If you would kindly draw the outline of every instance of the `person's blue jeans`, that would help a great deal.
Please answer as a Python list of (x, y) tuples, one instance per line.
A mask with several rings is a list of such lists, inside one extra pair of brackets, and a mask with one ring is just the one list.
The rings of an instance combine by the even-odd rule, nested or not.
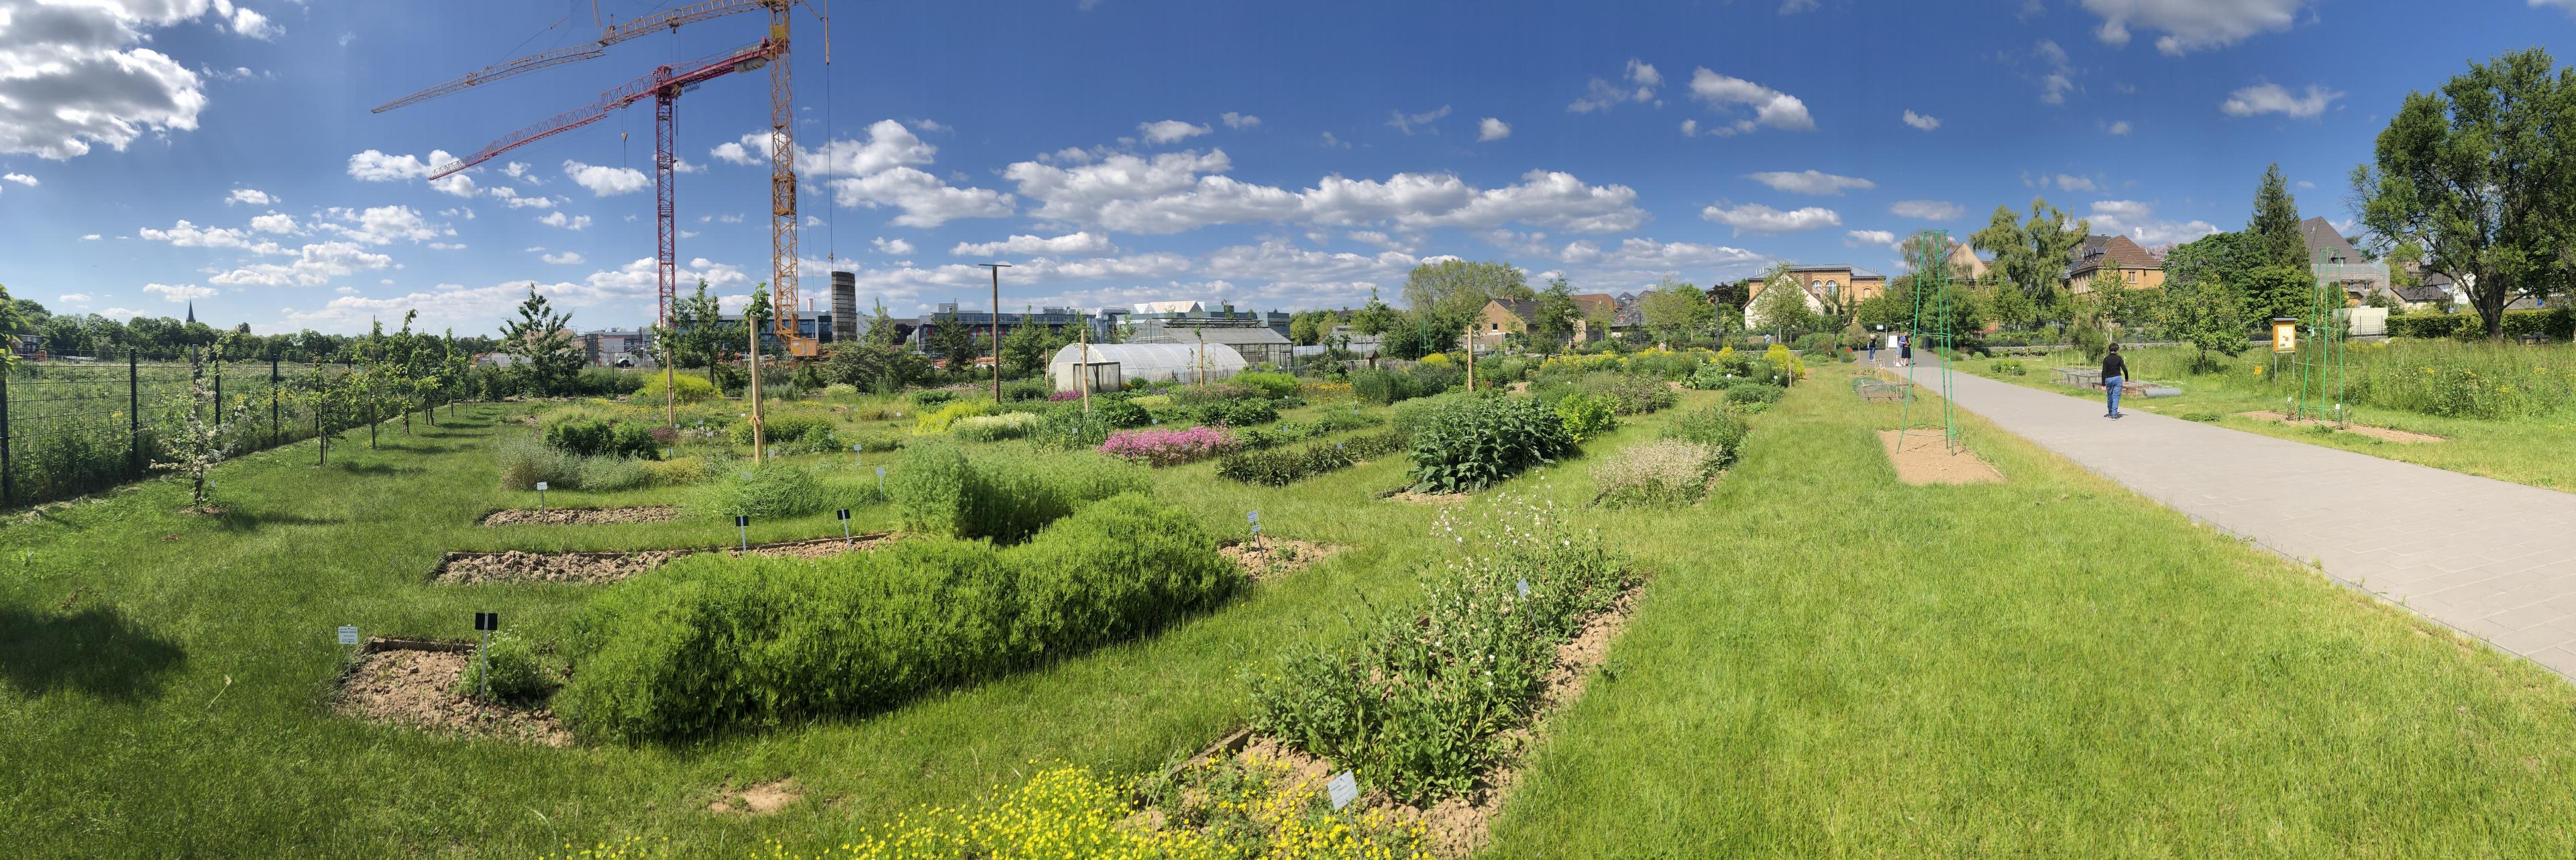
[(1868, 348), (1868, 361), (1874, 364), (1876, 359), (1877, 348), (1874, 344)]
[(2104, 379), (2107, 401), (2108, 415), (2115, 416), (2120, 415), (2120, 402), (2124, 378), (2119, 376), (2111, 376)]

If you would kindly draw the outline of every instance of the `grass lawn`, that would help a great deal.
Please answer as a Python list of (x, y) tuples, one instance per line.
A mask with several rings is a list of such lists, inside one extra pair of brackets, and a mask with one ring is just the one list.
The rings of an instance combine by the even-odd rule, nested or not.
[(2007, 476), (2007, 484), (1916, 488), (1895, 483), (1873, 431), (1896, 423), (1895, 404), (1857, 404), (1835, 367), (1789, 395), (1703, 509), (1641, 518), (1621, 533), (1673, 568), (1652, 583), (1643, 609), (1611, 654), (1606, 677), (1565, 715), (1500, 822), (1493, 857), (2564, 857), (2576, 840), (2564, 823), (2576, 814), (2576, 689), (2538, 667), (2485, 650), (2166, 510), (1968, 415), (1969, 443)]
[[(1972, 441), (2011, 481), (1983, 487), (1896, 486), (1872, 430), (1893, 421), (1894, 408), (1854, 402), (1839, 367), (1827, 367), (1757, 422), (1741, 465), (1696, 509), (1581, 513), (1659, 573), (1600, 680), (1557, 723), (1499, 822), (1494, 856), (2566, 856), (2576, 807), (2576, 695), (2556, 676), (2469, 645), (2154, 506), (1971, 418)], [(424, 578), (442, 551), (730, 544), (732, 525), (708, 519), (646, 525), (476, 528), (485, 510), (533, 506), (533, 494), (500, 491), (490, 450), (516, 407), (486, 406), (373, 451), (345, 442), (317, 469), (310, 443), (248, 458), (217, 473), (223, 518), (178, 515), (182, 488), (162, 481), (0, 525), (0, 829), (25, 856), (518, 857), (632, 835), (687, 845), (687, 856), (753, 857), (773, 838), (810, 852), (919, 804), (957, 803), (1054, 761), (1137, 774), (1209, 742), (1248, 713), (1243, 677), (1294, 643), (1337, 634), (1369, 602), (1411, 599), (1414, 564), (1438, 559), (1430, 507), (1371, 498), (1401, 482), (1401, 456), (1273, 490), (1214, 479), (1208, 462), (1157, 471), (1157, 497), (1189, 507), (1217, 535), (1237, 535), (1255, 506), (1268, 533), (1355, 547), (1159, 634), (874, 715), (662, 746), (555, 749), (378, 727), (330, 715), (326, 704), (343, 657), (330, 629), (348, 622), (368, 634), (467, 639), (475, 610), (542, 640), (557, 634), (593, 589), (558, 585), (430, 586)], [(805, 799), (759, 819), (707, 813), (719, 787), (794, 776)], [(1516, 478), (1507, 488), (1575, 505), (1592, 497), (1592, 456)], [(753, 525), (752, 541), (838, 534), (830, 514)], [(672, 490), (550, 494), (559, 507), (666, 501)], [(1594, 455), (1649, 438), (1678, 410), (1636, 420), (1585, 447)], [(889, 525), (883, 506), (855, 512), (862, 532)]]
[[(2149, 348), (2128, 354), (2141, 379), (2175, 384), (2184, 394), (2169, 398), (2124, 397), (2123, 407), (2178, 417), (2195, 413), (2218, 416), (2220, 426), (2539, 487), (2576, 491), (2576, 458), (2566, 453), (2576, 449), (2576, 413), (2563, 410), (2542, 415), (2500, 419), (2450, 417), (2365, 405), (2353, 407), (2355, 423), (2435, 435), (2449, 440), (2435, 443), (2394, 443), (2351, 432), (2330, 433), (2237, 414), (2254, 411), (2285, 411), (2284, 393), (2243, 371), (2195, 376), (2180, 371), (2186, 352), (2179, 348)], [(2044, 357), (2020, 358), (2027, 375), (1996, 373), (1989, 359), (1960, 360), (1958, 370), (2026, 386), (2100, 401), (2101, 391), (2055, 384), (2054, 366), (2099, 366), (2073, 352), (2057, 352)], [(2551, 362), (2566, 362), (2576, 347), (2527, 348)]]

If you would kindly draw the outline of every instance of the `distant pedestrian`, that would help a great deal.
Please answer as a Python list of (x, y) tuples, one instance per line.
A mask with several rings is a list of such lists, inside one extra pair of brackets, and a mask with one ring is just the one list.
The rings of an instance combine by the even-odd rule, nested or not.
[(1910, 366), (1912, 354), (1911, 343), (1911, 337), (1910, 333), (1899, 333), (1896, 339), (1899, 351), (1898, 360), (1898, 367)]
[(2125, 362), (2119, 352), (2118, 343), (2110, 343), (2101, 371), (2107, 400), (2106, 418), (2121, 419), (2120, 404), (2125, 375)]
[(1875, 365), (1878, 349), (1878, 339), (1875, 337), (1871, 337), (1868, 342), (1867, 355), (1868, 363)]

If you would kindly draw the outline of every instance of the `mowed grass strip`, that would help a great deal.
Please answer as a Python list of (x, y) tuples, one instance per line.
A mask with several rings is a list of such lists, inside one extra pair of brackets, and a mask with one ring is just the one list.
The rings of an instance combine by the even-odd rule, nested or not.
[[(482, 405), (407, 438), (389, 429), (380, 452), (344, 440), (320, 469), (310, 442), (228, 464), (215, 474), (226, 518), (182, 516), (184, 488), (163, 480), (0, 525), (0, 827), (12, 855), (103, 857), (527, 857), (602, 840), (669, 838), (692, 856), (750, 857), (774, 838), (791, 846), (828, 847), (919, 804), (954, 804), (1035, 773), (1031, 762), (1065, 762), (1119, 775), (1144, 772), (1196, 750), (1246, 719), (1245, 672), (1263, 670), (1286, 646), (1341, 635), (1366, 600), (1382, 605), (1416, 594), (1415, 567), (1445, 552), (1428, 535), (1436, 508), (1373, 497), (1405, 482), (1406, 457), (1393, 455), (1281, 489), (1214, 479), (1212, 461), (1154, 471), (1155, 498), (1189, 509), (1219, 538), (1245, 534), (1245, 512), (1258, 507), (1266, 533), (1351, 547), (1295, 574), (1257, 585), (1216, 610), (1148, 637), (918, 701), (869, 719), (820, 721), (665, 745), (550, 749), (517, 742), (437, 736), (334, 716), (327, 707), (345, 650), (332, 643), (332, 627), (356, 623), (364, 634), (470, 640), (473, 612), (500, 611), (504, 626), (541, 641), (557, 637), (598, 587), (542, 584), (430, 585), (425, 576), (445, 550), (595, 550), (728, 545), (738, 539), (730, 521), (689, 517), (666, 523), (488, 528), (473, 523), (494, 508), (535, 507), (535, 494), (500, 490), (492, 444), (535, 429), (513, 420), (528, 408)], [(721, 786), (739, 787), (793, 775), (804, 798), (771, 816), (709, 814)], [(1523, 475), (1504, 485), (1579, 505), (1592, 491), (1582, 472), (1597, 456)], [(551, 492), (550, 506), (665, 504), (690, 498), (693, 487), (600, 493)], [(840, 525), (827, 513), (751, 525), (752, 542), (837, 535)], [(1584, 446), (1595, 455), (1655, 436), (1658, 414)], [(853, 511), (858, 532), (890, 528), (890, 507)], [(849, 460), (842, 456), (798, 458), (824, 469)]]
[(2561, 677), (2483, 648), (2186, 519), (1966, 415), (1969, 443), (2008, 477), (2001, 485), (1910, 488), (1896, 483), (1873, 431), (1895, 425), (1896, 406), (1857, 403), (1835, 367), (1790, 395), (1748, 440), (1743, 461), (1701, 508), (1636, 519), (1618, 534), (1664, 568), (1590, 691), (1560, 718), (1497, 826), (1493, 857), (2566, 857), (2576, 845), (2576, 694)]

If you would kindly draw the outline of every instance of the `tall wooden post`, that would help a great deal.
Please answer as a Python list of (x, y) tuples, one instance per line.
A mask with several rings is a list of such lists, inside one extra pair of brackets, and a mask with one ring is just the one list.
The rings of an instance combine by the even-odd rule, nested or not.
[(749, 338), (749, 350), (747, 357), (749, 374), (748, 393), (751, 404), (750, 410), (755, 466), (764, 460), (765, 438), (758, 360), (760, 352), (758, 327), (754, 323), (753, 307), (746, 305), (744, 318)]

